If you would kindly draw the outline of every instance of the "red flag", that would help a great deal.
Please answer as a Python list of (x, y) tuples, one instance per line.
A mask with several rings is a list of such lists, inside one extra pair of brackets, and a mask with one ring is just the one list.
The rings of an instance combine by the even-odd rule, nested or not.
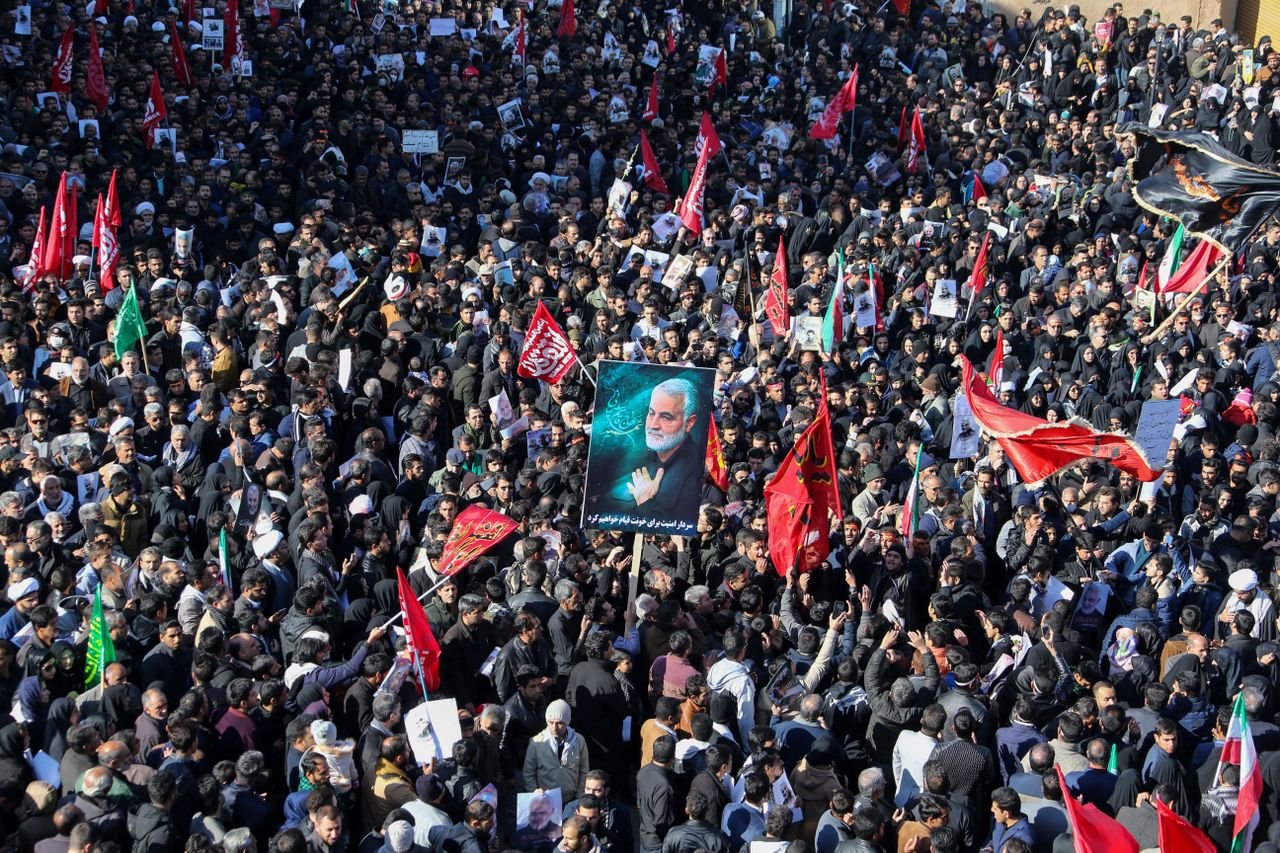
[(824, 396), (814, 420), (800, 435), (765, 489), (770, 535), (770, 554), (779, 573), (784, 574), (795, 565), (803, 571), (818, 567), (829, 553), (830, 516), (844, 517), (839, 498), (829, 410)]
[(183, 9), (184, 27), (189, 27), (190, 22), (195, 18), (195, 0), (184, 0)]
[(1139, 846), (1137, 842), (1125, 827), (1090, 803), (1081, 804), (1072, 796), (1066, 783), (1060, 765), (1055, 768), (1060, 784), (1071, 830), (1075, 853), (1137, 853)]
[(772, 272), (767, 289), (765, 301), (765, 312), (775, 336), (783, 336), (790, 327), (787, 264), (783, 238), (779, 234), (779, 241)]
[(120, 211), (120, 206), (117, 187), (117, 180), (118, 170), (113, 169), (106, 198), (108, 211), (106, 221), (115, 228), (119, 228), (123, 223), (122, 215)]
[(435, 570), (442, 575), (453, 575), (496, 545), (517, 527), (517, 523), (506, 515), (475, 505), (468, 507), (457, 516), (444, 546), (442, 556)]
[(670, 194), (661, 174), (660, 166), (643, 129), (641, 129), (641, 158), (642, 180), (645, 185), (658, 192), (665, 194)]
[(67, 266), (68, 276), (72, 270), (72, 259), (76, 254), (76, 244), (79, 236), (78, 215), (77, 186), (75, 182), (69, 182), (67, 190), (66, 219), (66, 231), (64, 237), (64, 262)]
[(659, 116), (660, 112), (658, 84), (657, 75), (655, 74), (652, 80), (646, 107), (641, 116), (643, 121), (651, 121)]
[(900, 119), (897, 135), (897, 142), (900, 149), (906, 142), (908, 137), (909, 131), (907, 120), (907, 107), (904, 105), (901, 110)]
[(828, 105), (819, 119), (814, 123), (809, 132), (810, 138), (819, 139), (829, 139), (834, 138), (839, 121), (843, 114), (854, 109), (856, 105), (856, 95), (858, 83), (858, 68), (856, 65), (853, 73)]
[(157, 71), (153, 71), (153, 79), (144, 111), (143, 124), (146, 145), (148, 149), (154, 147), (154, 132), (167, 117), (167, 111)]
[(894, 7), (900, 15), (907, 16), (909, 15), (911, 6), (911, 0), (893, 0)]
[(668, 27), (667, 34), (667, 54), (669, 55), (675, 52), (675, 40), (674, 29)]
[(171, 22), (171, 46), (175, 77), (178, 83), (187, 86), (194, 85), (194, 80), (177, 27), (175, 22)]
[(74, 25), (69, 25), (63, 35), (53, 64), (51, 68), (51, 91), (62, 94), (70, 93), (74, 59)]
[(1101, 459), (1145, 482), (1159, 479), (1164, 473), (1150, 467), (1135, 442), (1122, 434), (1104, 433), (1096, 430), (1086, 422), (1075, 418), (1050, 424), (1047, 420), (1001, 405), (968, 360), (961, 355), (963, 370), (962, 387), (975, 418), (981, 426), (997, 440), (1011, 463), (1027, 483), (1039, 482), (1066, 466), (1083, 459)]
[(704, 149), (710, 147), (709, 157), (713, 157), (722, 151), (722, 145), (709, 113), (704, 111), (700, 126), (699, 133), (695, 143), (695, 153), (700, 157)]
[(52, 273), (60, 279), (65, 277), (66, 267), (71, 257), (65, 254), (68, 231), (67, 209), (68, 195), (66, 176), (65, 171), (61, 177), (55, 197), (54, 206), (50, 221), (50, 226), (44, 240), (42, 274)]
[(45, 225), (46, 219), (46, 210), (42, 205), (35, 234), (28, 259), (27, 270), (22, 283), (23, 292), (30, 292), (34, 290), (38, 282), (44, 273), (43, 265), (44, 245), (46, 237)]
[(728, 472), (724, 458), (722, 448), (714, 418), (709, 421), (709, 432), (705, 464), (706, 470), (711, 481), (722, 491), (728, 492), (729, 484)]
[(518, 25), (515, 37), (513, 53), (513, 63), (522, 67), (526, 64), (527, 46), (527, 34), (525, 22), (522, 11), (520, 11)]
[(994, 393), (998, 393), (1003, 374), (1004, 351), (1003, 330), (998, 328), (996, 335), (994, 350), (991, 359), (990, 368), (987, 375), (987, 383)]
[(440, 677), (439, 673), (440, 649), (422, 605), (415, 594), (402, 569), (397, 566), (397, 584), (403, 616), (403, 624), (406, 635), (406, 646), (416, 659), (425, 690), (429, 692), (440, 690)]
[(224, 46), (223, 67), (226, 71), (231, 69), (232, 58), (239, 54), (241, 46), (239, 28), (238, 0), (227, 0), (224, 15)]
[[(116, 227), (110, 222), (113, 213), (109, 199), (115, 190), (115, 173), (106, 200), (100, 193), (95, 211), (93, 246), (98, 251), (99, 287), (104, 294), (115, 287), (115, 272), (119, 258), (119, 246), (117, 240)], [(118, 210), (113, 214), (119, 216)]]
[[(1169, 278), (1164, 288), (1158, 290), (1158, 294), (1177, 293), (1190, 293), (1201, 289), (1210, 271), (1222, 258), (1223, 253), (1217, 246), (1208, 240), (1202, 240), (1190, 254), (1182, 262), (1175, 272)], [(1159, 288), (1158, 275), (1155, 286)]]
[[(689, 186), (676, 211), (682, 223), (695, 237), (701, 234), (703, 229), (702, 219), (704, 195), (709, 167), (709, 159), (712, 155), (713, 145), (709, 138), (700, 154)], [(719, 141), (717, 137), (713, 146), (718, 149)]]
[(989, 195), (981, 181), (977, 172), (973, 173), (973, 184), (971, 198), (974, 203), (981, 199), (985, 198)]
[(517, 370), (518, 375), (554, 383), (558, 381), (571, 370), (577, 359), (567, 337), (543, 303), (539, 301), (526, 335)]
[(87, 92), (89, 99), (99, 111), (106, 110), (109, 103), (109, 95), (96, 30), (96, 25), (91, 21), (89, 25), (89, 53), (87, 69)]
[(1215, 853), (1216, 847), (1201, 831), (1172, 810), (1160, 798), (1155, 798), (1158, 815), (1158, 839), (1159, 849), (1171, 853)]
[(917, 107), (913, 115), (910, 134), (908, 141), (908, 147), (906, 165), (906, 171), (910, 174), (915, 174), (919, 172), (921, 164), (921, 159), (925, 153), (925, 138), (919, 108)]
[(708, 87), (708, 95), (712, 95), (718, 86), (723, 85), (727, 88), (727, 67), (724, 49), (720, 49), (716, 56), (714, 63), (714, 73)]
[(988, 249), (991, 232), (987, 231), (984, 235), (973, 269), (969, 278), (968, 285), (971, 300), (975, 300), (984, 287), (988, 270)]
[(557, 37), (564, 38), (573, 38), (576, 34), (577, 28), (575, 12), (574, 0), (563, 0), (560, 17), (556, 32)]

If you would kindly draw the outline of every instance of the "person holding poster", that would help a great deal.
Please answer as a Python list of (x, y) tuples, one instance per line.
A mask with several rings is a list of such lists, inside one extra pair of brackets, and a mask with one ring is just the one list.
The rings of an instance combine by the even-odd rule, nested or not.
[(584, 524), (600, 528), (691, 535), (696, 525), (710, 415), (712, 371), (651, 364), (603, 362), (599, 376), (601, 398), (605, 401), (597, 412), (589, 457)]

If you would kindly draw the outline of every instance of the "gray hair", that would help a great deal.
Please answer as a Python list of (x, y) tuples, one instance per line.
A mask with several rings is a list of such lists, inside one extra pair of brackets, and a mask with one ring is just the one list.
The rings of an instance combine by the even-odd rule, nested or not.
[(250, 750), (241, 754), (236, 761), (236, 772), (242, 779), (251, 781), (266, 768), (264, 754), (256, 750)]
[(882, 794), (886, 787), (886, 779), (882, 769), (874, 767), (863, 770), (858, 776), (857, 781), (859, 795), (869, 798), (874, 798)]
[(83, 525), (97, 517), (101, 512), (100, 504), (93, 502), (89, 502), (82, 505), (77, 511), (77, 515), (81, 524)]
[(152, 415), (158, 415), (163, 416), (165, 411), (165, 407), (158, 403), (149, 403), (143, 408), (143, 413), (146, 418)]
[(371, 377), (364, 382), (363, 387), (363, 392), (366, 397), (372, 398), (376, 396), (381, 396), (382, 387), (380, 380)]
[(480, 720), (485, 720), (493, 723), (500, 727), (504, 727), (507, 719), (507, 714), (503, 707), (493, 703), (486, 705), (480, 716)]
[(679, 397), (683, 400), (683, 419), (687, 420), (695, 414), (697, 400), (697, 392), (694, 384), (685, 378), (676, 377), (662, 382), (653, 388), (651, 397), (660, 393), (666, 396)]
[(224, 853), (257, 853), (256, 843), (250, 829), (245, 827), (239, 827), (228, 831), (222, 836), (221, 845)]
[(704, 596), (710, 596), (710, 590), (708, 586), (700, 584), (689, 587), (684, 594), (684, 602), (691, 607), (697, 607), (701, 602)]
[(171, 438), (179, 436), (185, 437), (189, 435), (190, 431), (189, 427), (183, 424), (177, 424), (172, 427), (170, 432)]
[(14, 505), (25, 506), (21, 497), (16, 491), (7, 491), (0, 495), (0, 511)]
[(554, 589), (554, 596), (557, 601), (562, 603), (571, 599), (574, 595), (578, 588), (576, 581), (565, 578), (556, 582)]

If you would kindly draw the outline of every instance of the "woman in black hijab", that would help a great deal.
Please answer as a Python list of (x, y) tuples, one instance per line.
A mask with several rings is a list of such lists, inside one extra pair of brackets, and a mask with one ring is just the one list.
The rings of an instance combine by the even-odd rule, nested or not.
[(107, 687), (103, 694), (101, 712), (116, 730), (131, 728), (134, 722), (142, 712), (141, 692), (136, 685), (122, 683)]
[(49, 705), (44, 743), (44, 751), (55, 760), (60, 761), (67, 748), (66, 737), (67, 731), (79, 721), (79, 712), (73, 701), (66, 697), (58, 697)]
[(0, 729), (0, 779), (17, 781), (18, 790), (22, 789), (33, 780), (33, 775), (24, 755), (29, 743), (26, 730), (17, 723), (12, 723)]

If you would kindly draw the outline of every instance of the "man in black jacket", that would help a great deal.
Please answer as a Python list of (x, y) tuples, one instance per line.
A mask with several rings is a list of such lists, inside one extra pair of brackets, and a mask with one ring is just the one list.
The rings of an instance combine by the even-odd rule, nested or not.
[(707, 819), (711, 804), (700, 791), (691, 790), (686, 799), (685, 810), (690, 819), (686, 822), (674, 827), (666, 834), (662, 847), (663, 853), (696, 853), (703, 850), (713, 853), (729, 853), (728, 841), (718, 827)]
[(495, 694), (493, 686), (481, 671), (486, 660), (496, 646), (492, 623), (485, 618), (486, 600), (478, 595), (468, 594), (462, 596), (459, 602), (458, 620), (444, 635), (441, 645), (441, 677), (446, 695), (453, 696), (461, 707), (467, 706), (474, 708), (492, 701)]
[(639, 835), (643, 853), (655, 853), (662, 850), (664, 839), (675, 823), (678, 798), (678, 779), (672, 768), (674, 760), (676, 740), (668, 734), (655, 740), (653, 751), (653, 761), (641, 768), (637, 776), (637, 807), (639, 811)]
[(517, 689), (516, 674), (521, 665), (533, 665), (544, 677), (553, 678), (555, 673), (554, 657), (550, 644), (542, 634), (542, 620), (531, 612), (520, 612), (515, 619), (515, 636), (504, 646), (495, 663), (493, 671), (493, 682), (500, 699), (505, 703)]

